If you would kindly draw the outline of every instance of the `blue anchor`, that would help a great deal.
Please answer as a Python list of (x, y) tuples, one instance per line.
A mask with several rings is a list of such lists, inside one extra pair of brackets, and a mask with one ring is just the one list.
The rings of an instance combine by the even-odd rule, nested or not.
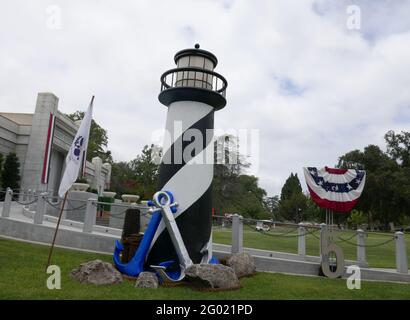
[[(120, 259), (120, 253), (125, 249), (120, 241), (116, 240), (113, 258), (116, 268), (123, 274), (134, 277), (138, 276), (142, 272), (147, 270), (144, 267), (145, 262), (148, 252), (156, 231), (162, 218), (161, 208), (156, 207), (151, 209), (152, 215), (151, 219), (136, 253), (132, 259), (127, 263), (122, 263)], [(170, 208), (173, 213), (176, 213), (177, 209), (177, 205), (174, 201), (172, 193), (168, 191), (164, 192), (168, 195), (171, 203)], [(166, 268), (174, 262), (163, 262), (160, 265)], [(166, 197), (164, 193), (161, 193), (157, 200), (162, 201)], [(148, 201), (148, 206), (153, 207), (155, 206), (154, 201)], [(178, 274), (170, 274), (174, 278), (178, 278)]]

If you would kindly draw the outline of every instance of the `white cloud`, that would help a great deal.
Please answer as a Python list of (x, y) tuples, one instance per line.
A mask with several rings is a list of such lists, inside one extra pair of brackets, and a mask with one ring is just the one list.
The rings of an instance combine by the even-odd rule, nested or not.
[[(131, 160), (149, 141), (152, 131), (164, 127), (167, 108), (158, 103), (159, 77), (164, 71), (173, 67), (173, 54), (182, 48), (191, 47), (197, 42), (217, 55), (220, 62), (216, 70), (229, 80), (227, 108), (216, 113), (216, 128), (256, 128), (260, 130), (260, 154), (258, 176), (269, 193), (279, 193), (281, 186), (291, 171), (302, 174), (301, 167), (307, 165), (334, 165), (342, 153), (374, 143), (383, 146), (383, 135), (388, 129), (405, 130), (409, 128), (410, 80), (410, 22), (407, 18), (410, 12), (409, 1), (354, 1), (322, 1), (304, 0), (299, 2), (262, 0), (202, 1), (69, 1), (34, 1), (3, 1), (0, 16), (0, 109), (6, 111), (32, 112), (37, 91), (52, 91), (60, 98), (60, 110), (67, 112), (85, 108), (91, 95), (96, 94), (95, 119), (108, 130), (111, 149), (116, 160)], [(346, 6), (353, 3), (359, 5), (362, 13), (362, 31), (346, 30)], [(61, 6), (62, 30), (49, 30), (46, 25), (46, 7), (52, 4)]]

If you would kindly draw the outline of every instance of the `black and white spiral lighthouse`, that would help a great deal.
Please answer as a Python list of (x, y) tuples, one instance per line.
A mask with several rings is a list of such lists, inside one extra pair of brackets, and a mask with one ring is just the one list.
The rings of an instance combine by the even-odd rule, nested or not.
[[(225, 107), (227, 82), (224, 77), (213, 71), (219, 62), (215, 55), (208, 51), (204, 50), (197, 44), (194, 48), (182, 50), (176, 53), (174, 59), (177, 67), (167, 71), (161, 76), (161, 91), (159, 95), (159, 101), (168, 107), (165, 139), (159, 173), (159, 190), (170, 191), (179, 205), (174, 216), (189, 255), (194, 263), (208, 263), (212, 256), (212, 188), (214, 157), (213, 133), (214, 125), (214, 112)], [(147, 265), (158, 265), (165, 261), (177, 261), (177, 255), (165, 225), (162, 220), (155, 234), (146, 261)]]

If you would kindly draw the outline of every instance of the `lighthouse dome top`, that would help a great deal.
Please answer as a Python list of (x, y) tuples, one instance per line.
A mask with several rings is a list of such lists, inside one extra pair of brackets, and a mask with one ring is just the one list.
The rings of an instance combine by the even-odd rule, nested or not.
[(183, 58), (193, 59), (196, 57), (200, 57), (210, 61), (213, 64), (212, 69), (213, 69), (217, 66), (218, 62), (218, 60), (216, 56), (212, 53), (208, 51), (201, 49), (199, 44), (195, 44), (195, 47), (193, 48), (184, 49), (179, 51), (175, 54), (174, 59), (175, 63), (178, 65), (180, 60)]
[(158, 98), (161, 103), (169, 107), (173, 102), (182, 101), (195, 101), (204, 103), (213, 107), (217, 110), (223, 108), (226, 104), (226, 89), (228, 84), (225, 78), (221, 75), (215, 72), (214, 69), (218, 62), (216, 56), (208, 51), (200, 49), (200, 45), (195, 45), (195, 48), (181, 50), (175, 55), (174, 59), (177, 66), (163, 73), (160, 79), (161, 83), (161, 91)]

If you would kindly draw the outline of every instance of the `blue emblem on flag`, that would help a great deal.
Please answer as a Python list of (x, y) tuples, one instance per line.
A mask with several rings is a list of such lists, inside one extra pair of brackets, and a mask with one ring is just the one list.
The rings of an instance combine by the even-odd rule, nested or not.
[(73, 153), (75, 157), (79, 160), (81, 153), (81, 149), (83, 145), (84, 141), (84, 137), (80, 136), (75, 140), (74, 144), (74, 148)]

